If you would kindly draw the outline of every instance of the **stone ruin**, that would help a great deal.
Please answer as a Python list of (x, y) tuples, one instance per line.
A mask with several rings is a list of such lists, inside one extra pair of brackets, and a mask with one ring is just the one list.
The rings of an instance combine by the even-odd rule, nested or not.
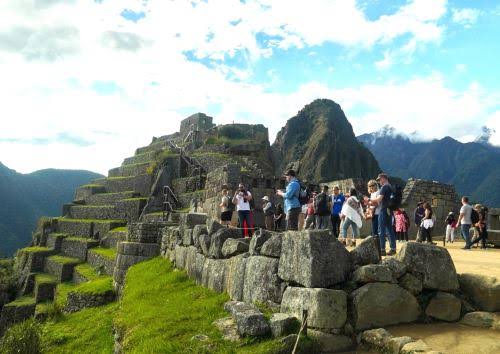
[[(39, 305), (54, 300), (58, 283), (72, 281), (76, 286), (69, 294), (63, 311), (72, 312), (114, 301), (121, 291), (128, 268), (137, 263), (160, 255), (169, 259), (198, 283), (219, 292), (227, 292), (232, 301), (226, 307), (232, 317), (223, 323), (234, 323), (240, 336), (287, 335), (307, 311), (307, 333), (323, 345), (323, 351), (332, 352), (353, 348), (360, 342), (378, 349), (404, 353), (420, 343), (411, 340), (392, 337), (378, 328), (393, 324), (433, 320), (456, 321), (460, 319), (470, 325), (494, 325), (488, 314), (472, 312), (478, 310), (491, 312), (500, 311), (500, 287), (494, 278), (465, 274), (458, 276), (447, 250), (436, 246), (407, 243), (397, 256), (381, 261), (372, 239), (368, 236), (351, 252), (323, 231), (277, 233), (259, 230), (252, 239), (241, 238), (240, 230), (222, 227), (216, 220), (221, 188), (226, 187), (234, 191), (241, 180), (249, 186), (256, 199), (255, 223), (257, 227), (264, 224), (258, 200), (265, 195), (273, 197), (275, 189), (285, 187), (285, 181), (272, 173), (267, 129), (262, 126), (234, 125), (214, 126), (210, 117), (197, 113), (181, 123), (181, 132), (153, 139), (150, 145), (140, 148), (119, 167), (110, 170), (108, 176), (78, 188), (73, 203), (63, 206), (63, 217), (41, 219), (31, 246), (18, 251), (15, 264), (19, 298), (1, 307), (0, 334), (12, 324), (33, 316), (42, 319), (47, 315)], [(425, 198), (446, 210), (451, 204), (453, 190), (433, 183), (428, 195), (418, 191), (427, 186), (420, 181), (408, 184), (405, 193), (406, 203)], [(88, 294), (78, 286), (102, 281), (99, 293)], [(268, 322), (255, 304), (266, 304), (276, 312)], [(346, 189), (352, 185), (362, 187), (367, 182), (348, 180), (332, 182)], [(250, 139), (239, 139), (242, 130), (249, 134)], [(175, 208), (165, 213), (165, 203)], [(164, 196), (164, 186), (171, 187)]]

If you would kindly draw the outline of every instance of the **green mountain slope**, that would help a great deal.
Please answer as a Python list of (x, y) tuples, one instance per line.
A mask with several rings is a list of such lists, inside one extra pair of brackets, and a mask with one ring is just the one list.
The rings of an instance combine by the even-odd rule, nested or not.
[(25, 246), (31, 239), (31, 233), (35, 226), (37, 219), (41, 216), (59, 216), (62, 205), (71, 201), (76, 187), (87, 183), (93, 179), (102, 177), (102, 175), (87, 171), (73, 170), (62, 170), (50, 169), (37, 171), (29, 174), (20, 174), (0, 163), (0, 255), (11, 255), (17, 249)]

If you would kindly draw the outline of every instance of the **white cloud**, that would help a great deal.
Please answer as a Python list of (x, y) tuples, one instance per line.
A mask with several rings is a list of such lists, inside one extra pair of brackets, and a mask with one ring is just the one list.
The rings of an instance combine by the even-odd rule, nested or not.
[(477, 22), (478, 18), (481, 14), (481, 10), (477, 9), (469, 8), (464, 8), (460, 9), (452, 9), (452, 21), (465, 27), (466, 28), (470, 28)]

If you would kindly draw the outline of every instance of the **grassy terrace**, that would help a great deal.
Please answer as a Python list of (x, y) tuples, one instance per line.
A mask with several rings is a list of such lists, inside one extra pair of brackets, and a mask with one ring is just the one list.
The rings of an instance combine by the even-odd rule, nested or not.
[(87, 184), (79, 186), (78, 188), (94, 188), (103, 187), (103, 185), (94, 183), (89, 183), (91, 184)]
[(49, 274), (43, 273), (39, 274), (38, 273), (35, 277), (35, 282), (39, 284), (48, 284), (52, 283), (53, 284), (58, 282), (56, 277)]
[(6, 306), (22, 306), (35, 304), (35, 300), (33, 297), (27, 296), (23, 296), (10, 303), (5, 305)]
[(112, 232), (126, 232), (128, 231), (128, 227), (126, 226), (121, 226), (119, 227), (113, 228), (113, 229), (109, 231)]
[(94, 295), (103, 294), (110, 291), (113, 291), (113, 282), (112, 277), (108, 276), (109, 277), (100, 277), (91, 281), (80, 284), (75, 287), (72, 291), (80, 293), (90, 294)]
[(89, 280), (93, 280), (98, 278), (98, 276), (95, 270), (90, 264), (86, 263), (81, 263), (83, 264), (80, 264), (75, 267), (75, 271), (76, 271), (87, 279)]
[(139, 201), (143, 200), (146, 201), (149, 199), (146, 197), (135, 197), (133, 198), (128, 198), (120, 200), (122, 201)]
[(59, 218), (58, 219), (59, 222), (74, 222), (91, 223), (89, 222), (98, 223), (126, 223), (126, 220), (120, 219), (74, 219), (63, 217)]
[(69, 257), (59, 255), (55, 255), (48, 258), (48, 259), (57, 263), (64, 264), (78, 264), (83, 262), (80, 259)]
[(52, 251), (51, 249), (46, 247), (35, 246), (33, 247), (28, 247), (18, 250), (26, 253), (30, 253), (47, 252)]
[(104, 248), (98, 247), (96, 248), (92, 248), (90, 251), (97, 254), (102, 256), (111, 260), (114, 260), (116, 256), (116, 249), (108, 248)]

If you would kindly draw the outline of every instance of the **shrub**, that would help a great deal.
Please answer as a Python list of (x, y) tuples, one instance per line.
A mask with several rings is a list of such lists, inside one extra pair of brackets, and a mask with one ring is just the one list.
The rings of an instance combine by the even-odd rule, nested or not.
[(0, 353), (8, 353), (37, 354), (42, 353), (41, 336), (42, 332), (40, 324), (33, 319), (30, 319), (15, 325), (9, 328), (0, 342)]

